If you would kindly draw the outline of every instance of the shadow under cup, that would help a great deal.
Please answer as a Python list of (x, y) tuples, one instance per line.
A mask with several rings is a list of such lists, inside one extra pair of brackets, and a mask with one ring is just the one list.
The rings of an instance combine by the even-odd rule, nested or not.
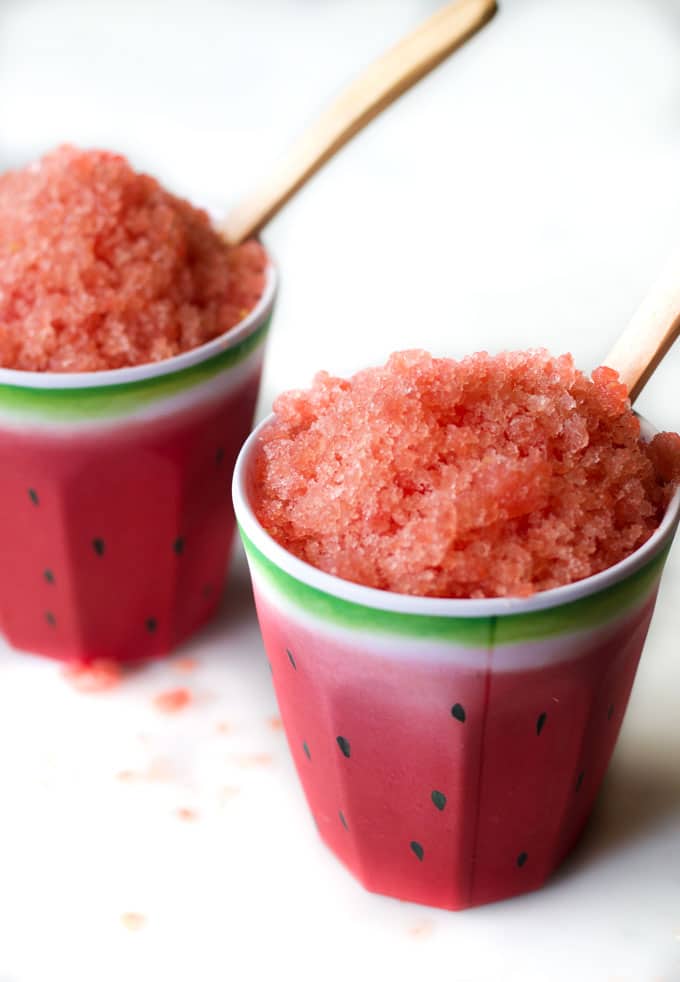
[(268, 536), (252, 512), (250, 470), (263, 422), (242, 449), (234, 477), (235, 510), (249, 562), (260, 625), (287, 737), (302, 785), (322, 839), (365, 887), (378, 893), (454, 910), (502, 899), (540, 887), (574, 845), (589, 816), (617, 738), (654, 607), (660, 575), (678, 523), (680, 493), (676, 493), (658, 530), (638, 551), (615, 566), (585, 580), (524, 599), (451, 600), (405, 596), (360, 586), (321, 572), (289, 554)]
[(267, 334), (276, 295), (276, 272), (270, 266), (264, 294), (252, 312), (233, 330), (201, 347), (161, 362), (103, 372), (74, 374), (34, 373), (0, 369), (0, 630), (14, 647), (63, 659), (135, 662), (167, 653), (211, 617), (220, 600), (234, 528), (230, 483), (237, 454), (252, 425)]

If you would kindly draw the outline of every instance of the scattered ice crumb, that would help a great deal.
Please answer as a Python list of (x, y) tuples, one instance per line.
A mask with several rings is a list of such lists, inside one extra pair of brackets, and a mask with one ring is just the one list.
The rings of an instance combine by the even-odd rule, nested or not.
[(155, 696), (153, 701), (156, 708), (161, 712), (168, 714), (176, 713), (184, 709), (191, 703), (193, 698), (191, 692), (185, 688), (175, 688), (177, 689), (166, 690)]
[(128, 768), (120, 769), (115, 775), (117, 780), (124, 783), (130, 783), (148, 781), (169, 781), (173, 779), (175, 775), (173, 766), (171, 761), (164, 757), (153, 757), (146, 768), (139, 770)]
[(175, 775), (175, 769), (171, 759), (159, 756), (151, 759), (145, 776), (151, 781), (169, 781), (173, 779)]
[(137, 912), (125, 912), (121, 914), (120, 919), (123, 926), (127, 929), (134, 932), (138, 931), (146, 926), (146, 917), (144, 914)]
[(178, 807), (175, 811), (176, 816), (183, 821), (192, 822), (198, 820), (198, 812), (192, 808), (186, 807)]
[(118, 663), (102, 659), (88, 663), (76, 662), (66, 665), (62, 672), (63, 676), (76, 690), (86, 693), (92, 693), (104, 691), (114, 688), (120, 683), (124, 671)]
[(268, 722), (269, 728), (274, 731), (279, 731), (283, 730), (283, 726), (282, 722), (280, 718), (276, 716), (271, 716), (273, 717), (269, 717)]
[(237, 765), (248, 768), (251, 767), (265, 767), (270, 766), (273, 762), (273, 757), (270, 753), (257, 752), (249, 753), (231, 754), (229, 759), (236, 763)]
[(409, 926), (408, 933), (411, 937), (420, 939), (428, 937), (434, 932), (434, 922), (431, 920), (423, 919)]
[(186, 657), (175, 660), (173, 663), (173, 667), (178, 671), (187, 674), (194, 672), (198, 666), (198, 663), (196, 659), (191, 657)]

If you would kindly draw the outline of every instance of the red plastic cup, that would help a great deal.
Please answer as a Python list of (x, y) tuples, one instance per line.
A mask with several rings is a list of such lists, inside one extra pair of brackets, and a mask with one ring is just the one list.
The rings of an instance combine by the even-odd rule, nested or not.
[(680, 491), (674, 495), (660, 527), (640, 549), (615, 566), (579, 582), (521, 599), (458, 600), (412, 597), (364, 587), (321, 572), (291, 555), (270, 537), (253, 514), (252, 465), (264, 422), (248, 439), (237, 462), (234, 479), (235, 510), (248, 558), (259, 620), (285, 730), (302, 786), (322, 839), (368, 890), (456, 911), (540, 888), (575, 844), (589, 816), (617, 738), (654, 607), (661, 572), (680, 517)]
[(37, 373), (0, 369), (0, 630), (13, 647), (66, 660), (90, 661), (103, 658), (126, 664), (164, 655), (211, 617), (220, 599), (234, 527), (230, 488), (236, 454), (252, 426), (267, 333), (276, 296), (276, 274), (270, 265), (264, 294), (253, 311), (234, 329), (203, 346), (161, 362), (108, 371), (73, 374)]

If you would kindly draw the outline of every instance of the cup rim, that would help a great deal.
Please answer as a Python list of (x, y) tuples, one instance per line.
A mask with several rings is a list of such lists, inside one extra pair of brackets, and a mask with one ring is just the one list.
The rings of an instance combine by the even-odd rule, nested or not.
[[(455, 598), (424, 597), (382, 590), (356, 583), (322, 571), (295, 556), (273, 539), (256, 518), (247, 493), (248, 470), (263, 431), (275, 419), (275, 413), (271, 413), (259, 423), (242, 446), (235, 466), (232, 483), (233, 504), (238, 524), (247, 537), (266, 558), (286, 574), (319, 591), (364, 607), (399, 613), (455, 618), (487, 618), (535, 612), (569, 604), (606, 589), (627, 578), (645, 566), (671, 539), (680, 515), (680, 485), (676, 490), (658, 527), (646, 542), (631, 554), (603, 571), (569, 584), (536, 593), (529, 597)], [(659, 431), (638, 414), (643, 437), (650, 439)]]
[(267, 263), (265, 284), (262, 294), (256, 304), (244, 319), (223, 334), (197, 347), (163, 360), (119, 368), (85, 372), (40, 372), (0, 367), (0, 386), (10, 386), (15, 388), (64, 390), (86, 388), (101, 388), (143, 381), (179, 372), (209, 360), (216, 355), (236, 347), (259, 328), (275, 300), (279, 283), (278, 269), (269, 250), (266, 246)]

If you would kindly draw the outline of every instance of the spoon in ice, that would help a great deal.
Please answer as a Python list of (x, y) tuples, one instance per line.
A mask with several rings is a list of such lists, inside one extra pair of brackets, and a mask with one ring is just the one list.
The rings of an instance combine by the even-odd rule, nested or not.
[(631, 403), (636, 399), (651, 376), (680, 333), (680, 251), (670, 260), (604, 361), (605, 365), (616, 370), (628, 389)]
[(497, 10), (496, 0), (459, 0), (446, 5), (371, 65), (346, 88), (297, 141), (276, 168), (256, 190), (235, 206), (221, 226), (221, 233), (228, 244), (235, 245), (260, 231), (323, 164), (384, 109), (461, 45), (488, 21)]

